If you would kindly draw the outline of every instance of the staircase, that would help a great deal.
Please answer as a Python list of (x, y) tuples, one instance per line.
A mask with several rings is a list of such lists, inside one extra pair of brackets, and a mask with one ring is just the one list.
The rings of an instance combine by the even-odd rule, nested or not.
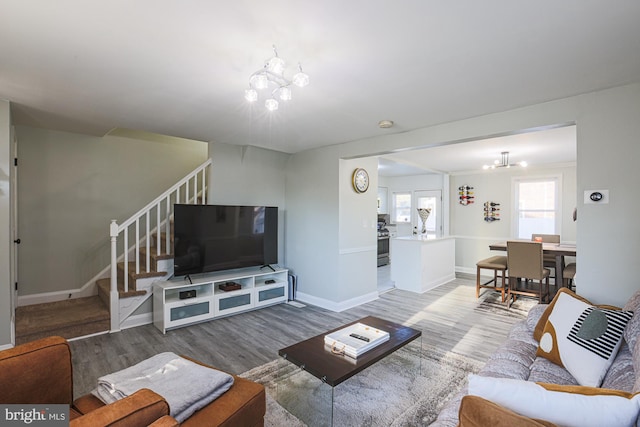
[(92, 296), (20, 307), (16, 308), (16, 345), (51, 335), (58, 335), (68, 339), (105, 332), (116, 332), (122, 328), (148, 322), (148, 317), (138, 320), (131, 318), (135, 311), (152, 296), (152, 284), (157, 280), (173, 276), (173, 232), (172, 221), (174, 204), (206, 204), (206, 170), (212, 163), (208, 160), (130, 218), (118, 226), (114, 219), (110, 226), (112, 262), (81, 289), (91, 286), (94, 290)]

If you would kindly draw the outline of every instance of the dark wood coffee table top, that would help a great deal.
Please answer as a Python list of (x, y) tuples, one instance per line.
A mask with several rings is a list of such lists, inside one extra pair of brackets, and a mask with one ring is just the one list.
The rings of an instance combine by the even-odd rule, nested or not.
[[(421, 331), (372, 316), (368, 316), (285, 348), (279, 350), (278, 354), (333, 387), (334, 387), (356, 374), (421, 336)], [(328, 334), (355, 323), (361, 323), (388, 332), (390, 336), (389, 340), (377, 346), (355, 359), (348, 356), (334, 354), (329, 347), (324, 345), (324, 337)]]

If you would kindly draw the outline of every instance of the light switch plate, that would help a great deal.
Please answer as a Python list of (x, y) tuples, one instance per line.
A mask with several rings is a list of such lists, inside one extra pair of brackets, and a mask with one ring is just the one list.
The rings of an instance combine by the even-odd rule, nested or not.
[(609, 190), (584, 190), (584, 204), (609, 204)]

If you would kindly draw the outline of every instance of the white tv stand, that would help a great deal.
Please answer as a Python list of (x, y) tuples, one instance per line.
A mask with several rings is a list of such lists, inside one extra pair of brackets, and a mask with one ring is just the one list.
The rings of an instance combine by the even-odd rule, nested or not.
[[(155, 282), (153, 286), (153, 317), (154, 325), (164, 334), (167, 330), (259, 308), (288, 301), (288, 269), (275, 268), (275, 272), (266, 267), (262, 269), (256, 268), (242, 269), (201, 275), (192, 278), (192, 284), (186, 278), (182, 278)], [(241, 289), (230, 291), (223, 291), (218, 287), (228, 282), (233, 282), (241, 285)], [(195, 292), (194, 296), (184, 298), (191, 291)], [(182, 294), (184, 299), (179, 298)]]

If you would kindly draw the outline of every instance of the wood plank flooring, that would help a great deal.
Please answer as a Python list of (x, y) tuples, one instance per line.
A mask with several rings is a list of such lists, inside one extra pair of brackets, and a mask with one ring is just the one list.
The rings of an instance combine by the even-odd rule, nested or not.
[(169, 351), (194, 358), (228, 372), (238, 374), (275, 359), (279, 349), (368, 315), (372, 315), (423, 330), (423, 346), (444, 351), (453, 351), (483, 362), (504, 341), (512, 323), (518, 320), (478, 309), (480, 302), (490, 294), (491, 290), (485, 290), (478, 301), (475, 297), (475, 276), (460, 275), (456, 280), (423, 294), (417, 294), (395, 289), (383, 294), (375, 301), (338, 313), (311, 306), (300, 308), (287, 304), (283, 304), (170, 331), (165, 336), (151, 324), (115, 333), (95, 336), (71, 342), (74, 373), (74, 390), (76, 397), (88, 393), (95, 387), (98, 377), (130, 366), (160, 352)]

